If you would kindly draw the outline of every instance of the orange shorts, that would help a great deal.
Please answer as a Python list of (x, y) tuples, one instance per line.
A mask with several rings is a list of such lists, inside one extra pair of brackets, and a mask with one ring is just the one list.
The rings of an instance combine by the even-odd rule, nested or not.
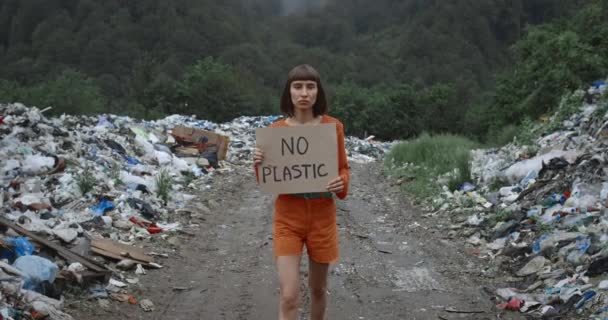
[(279, 195), (275, 203), (273, 230), (274, 256), (298, 256), (302, 254), (303, 246), (305, 243), (310, 260), (320, 263), (331, 263), (338, 261), (338, 236), (335, 199), (306, 199), (288, 195)]

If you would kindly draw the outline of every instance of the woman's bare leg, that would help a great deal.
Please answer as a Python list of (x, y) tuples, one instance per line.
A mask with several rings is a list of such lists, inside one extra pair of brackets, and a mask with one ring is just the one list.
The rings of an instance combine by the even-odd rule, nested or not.
[(327, 302), (327, 278), (329, 267), (329, 263), (318, 263), (310, 259), (309, 262), (309, 282), (311, 301), (311, 320), (324, 320), (324, 318)]
[(275, 259), (279, 277), (280, 287), (280, 297), (279, 320), (296, 320), (299, 303), (300, 292), (299, 289), (299, 273), (301, 256), (279, 256)]

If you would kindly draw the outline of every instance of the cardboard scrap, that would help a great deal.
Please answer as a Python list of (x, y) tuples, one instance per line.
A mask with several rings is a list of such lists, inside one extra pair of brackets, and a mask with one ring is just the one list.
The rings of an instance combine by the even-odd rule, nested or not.
[(118, 260), (122, 260), (127, 258), (133, 260), (138, 263), (146, 265), (153, 261), (153, 258), (145, 253), (143, 249), (132, 246), (127, 245), (107, 239), (92, 239), (91, 242), (91, 251), (104, 256)]
[(216, 145), (218, 149), (217, 154), (219, 160), (225, 160), (228, 149), (230, 139), (226, 136), (204, 130), (196, 128), (187, 127), (183, 126), (177, 126), (172, 129), (171, 135), (180, 143), (186, 142), (187, 143), (196, 144), (202, 137), (206, 137), (208, 139), (207, 143), (209, 146)]

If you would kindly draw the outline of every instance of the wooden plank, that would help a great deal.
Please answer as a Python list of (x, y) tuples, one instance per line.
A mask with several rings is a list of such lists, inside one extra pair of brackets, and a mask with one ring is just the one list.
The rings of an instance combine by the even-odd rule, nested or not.
[[(108, 282), (111, 273), (105, 272), (102, 273), (88, 270), (79, 273), (82, 278), (82, 285), (89, 285), (95, 282), (99, 282), (104, 283)], [(63, 272), (59, 272), (56, 277), (55, 284), (58, 284), (59, 281), (63, 281), (67, 283), (74, 281), (75, 280), (72, 274), (67, 275)]]
[(107, 252), (112, 253), (120, 258), (117, 259), (123, 259), (128, 258), (133, 260), (142, 261), (146, 263), (152, 262), (152, 257), (146, 254), (143, 249), (132, 246), (127, 245), (107, 239), (91, 239), (91, 245), (92, 249), (95, 248), (101, 249)]
[(10, 228), (16, 232), (33, 240), (53, 250), (66, 259), (71, 262), (78, 262), (89, 269), (93, 271), (102, 272), (109, 272), (109, 270), (93, 261), (70, 250), (62, 246), (47, 240), (19, 226), (14, 224), (9, 220), (4, 217), (0, 217), (0, 224)]
[(141, 261), (128, 256), (121, 256), (121, 255), (114, 252), (107, 251), (99, 248), (93, 247), (91, 247), (91, 251), (97, 254), (110, 258), (118, 260), (129, 259), (133, 260), (136, 264), (137, 263), (147, 266), (149, 265), (149, 261)]
[(10, 243), (7, 242), (1, 239), (0, 240), (0, 247), (8, 249), (12, 249), (11, 250), (14, 248), (14, 244)]

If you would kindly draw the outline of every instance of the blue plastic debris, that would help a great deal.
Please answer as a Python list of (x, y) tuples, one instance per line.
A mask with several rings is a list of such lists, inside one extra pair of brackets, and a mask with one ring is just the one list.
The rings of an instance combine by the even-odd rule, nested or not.
[(135, 165), (140, 164), (140, 162), (136, 159), (132, 157), (128, 156), (125, 155), (124, 158), (127, 162), (128, 164)]
[(548, 236), (550, 235), (544, 234), (538, 238), (534, 241), (532, 245), (532, 249), (534, 254), (537, 254), (541, 252), (541, 244), (550, 237)]
[(579, 301), (576, 303), (575, 308), (578, 309), (582, 308), (585, 304), (588, 301), (593, 298), (596, 294), (596, 292), (592, 290), (589, 290), (584, 293)]
[(522, 179), (520, 183), (520, 187), (523, 189), (526, 189), (538, 176), (538, 171), (534, 170), (530, 170), (527, 175)]
[(13, 260), (22, 256), (32, 255), (35, 249), (31, 242), (27, 238), (23, 237), (16, 237), (14, 238), (9, 238), (4, 240), (7, 244), (12, 244), (13, 248), (5, 251), (0, 258), (4, 259), (8, 259), (10, 261), (15, 261)]
[(101, 200), (98, 205), (91, 208), (91, 209), (96, 215), (100, 216), (109, 211), (114, 209), (116, 207), (109, 201), (105, 200)]
[(595, 81), (591, 84), (597, 89), (602, 86), (606, 84), (606, 82), (601, 80), (599, 81)]
[(56, 264), (49, 260), (39, 256), (33, 256), (24, 256), (20, 257), (14, 262), (13, 266), (24, 273), (27, 276), (22, 287), (26, 289), (39, 290), (42, 282), (46, 281), (53, 283), (59, 269)]
[(459, 191), (464, 192), (469, 192), (474, 190), (477, 188), (474, 185), (468, 182), (464, 182), (459, 188)]

